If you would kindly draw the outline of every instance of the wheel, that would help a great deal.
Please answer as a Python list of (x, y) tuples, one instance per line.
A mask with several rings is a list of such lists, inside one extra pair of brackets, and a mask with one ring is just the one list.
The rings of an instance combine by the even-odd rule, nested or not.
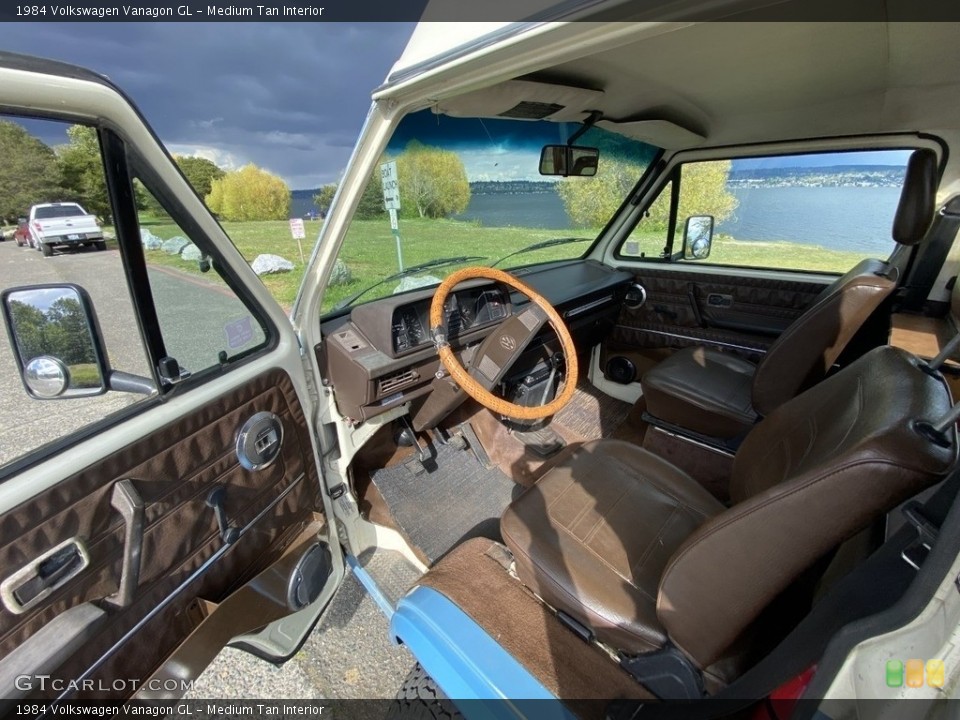
[[(442, 364), (453, 380), (471, 397), (483, 406), (495, 413), (518, 420), (536, 420), (552, 416), (565, 406), (573, 397), (578, 377), (578, 364), (574, 342), (563, 320), (547, 299), (517, 278), (501, 270), (483, 266), (463, 268), (450, 274), (435, 290), (429, 313), (430, 336), (433, 340)], [(479, 370), (476, 376), (486, 378), (486, 386), (467, 372), (454, 353), (447, 339), (445, 312), (446, 299), (455, 286), (464, 281), (480, 278), (496, 281), (526, 295), (531, 301), (532, 308), (507, 318), (480, 344), (470, 363)], [(546, 322), (551, 325), (561, 343), (566, 367), (563, 389), (555, 399), (545, 404), (536, 406), (523, 406), (496, 396), (491, 392)]]
[(50, 257), (53, 253), (53, 249), (51, 245), (43, 243), (40, 243), (40, 249), (44, 257)]
[(427, 720), (438, 719), (458, 720), (463, 718), (450, 699), (445, 696), (440, 689), (418, 662), (409, 673), (395, 700), (391, 704), (385, 717), (389, 719)]
[(95, 241), (94, 245), (97, 251), (102, 251), (106, 250), (106, 242), (102, 240), (100, 241)]

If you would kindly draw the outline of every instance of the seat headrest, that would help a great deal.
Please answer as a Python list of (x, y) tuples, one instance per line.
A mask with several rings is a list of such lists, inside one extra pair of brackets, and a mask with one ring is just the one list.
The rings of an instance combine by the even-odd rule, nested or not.
[(936, 152), (928, 148), (922, 148), (914, 151), (909, 159), (899, 202), (893, 224), (892, 235), (896, 242), (905, 245), (915, 245), (924, 238), (935, 214), (935, 196), (938, 183), (938, 168)]

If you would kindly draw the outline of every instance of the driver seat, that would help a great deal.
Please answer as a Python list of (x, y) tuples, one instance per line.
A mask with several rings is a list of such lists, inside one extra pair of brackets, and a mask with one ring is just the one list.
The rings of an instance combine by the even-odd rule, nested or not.
[(654, 454), (622, 441), (600, 440), (583, 445), (563, 464), (555, 467), (509, 506), (500, 520), (503, 539), (512, 552), (520, 580), (582, 631), (629, 657), (666, 652), (679, 656), (709, 689), (721, 686), (744, 670), (741, 650), (749, 644), (751, 626), (775, 597), (788, 594), (794, 582), (821, 557), (903, 501), (946, 476), (957, 457), (956, 428), (952, 428), (936, 443), (917, 429), (918, 421), (941, 419), (951, 408), (950, 393), (941, 377), (923, 370), (921, 360), (899, 349), (883, 345), (774, 411), (749, 433), (735, 458), (731, 483), (732, 507), (724, 506), (691, 477)]

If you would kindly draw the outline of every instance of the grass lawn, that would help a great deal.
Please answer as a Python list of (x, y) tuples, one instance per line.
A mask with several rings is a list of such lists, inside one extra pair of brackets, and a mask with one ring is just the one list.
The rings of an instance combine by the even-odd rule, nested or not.
[[(449, 220), (402, 219), (400, 223), (404, 267), (443, 257), (474, 254), (485, 259), (466, 264), (486, 264), (525, 245), (565, 235), (564, 231), (523, 228), (490, 228), (474, 223)], [(722, 236), (716, 236), (708, 263), (760, 267), (778, 267), (843, 273), (865, 256), (860, 253), (839, 251), (785, 242), (745, 242)], [(396, 246), (386, 218), (379, 220), (358, 220), (353, 222), (340, 255), (352, 273), (351, 283), (330, 288), (324, 300), (324, 309), (397, 271)], [(305, 270), (286, 221), (258, 221), (254, 222), (223, 222), (224, 229), (249, 263), (262, 253), (271, 253), (290, 260), (296, 267), (292, 272), (261, 277), (264, 283), (278, 301), (288, 309), (293, 303)], [(506, 264), (524, 264), (579, 256), (590, 243), (579, 243), (540, 250), (511, 258)], [(157, 250), (147, 252), (148, 262), (200, 275), (198, 264)], [(142, 225), (163, 239), (183, 234), (176, 226), (165, 220), (142, 218)], [(304, 257), (308, 261), (321, 225), (320, 221), (305, 221), (307, 239), (302, 241)], [(635, 233), (631, 238), (640, 240), (641, 249), (654, 252), (663, 246), (663, 234), (644, 237)], [(397, 283), (392, 282), (364, 296), (365, 300), (389, 294)], [(598, 231), (582, 230), (575, 233), (577, 237), (594, 238)], [(436, 269), (432, 274), (442, 277), (457, 266)], [(204, 276), (219, 282), (214, 272)]]

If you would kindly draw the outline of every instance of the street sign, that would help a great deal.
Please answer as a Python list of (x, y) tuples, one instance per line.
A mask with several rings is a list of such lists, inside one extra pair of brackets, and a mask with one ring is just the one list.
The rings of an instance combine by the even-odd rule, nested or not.
[(396, 209), (391, 208), (388, 210), (390, 221), (391, 231), (395, 234), (399, 234), (398, 214)]
[(380, 165), (381, 178), (385, 208), (389, 210), (400, 210), (400, 202), (399, 187), (396, 161), (391, 161)]
[(303, 219), (299, 218), (293, 218), (289, 220), (290, 229), (293, 239), (303, 239), (306, 237), (304, 223)]

